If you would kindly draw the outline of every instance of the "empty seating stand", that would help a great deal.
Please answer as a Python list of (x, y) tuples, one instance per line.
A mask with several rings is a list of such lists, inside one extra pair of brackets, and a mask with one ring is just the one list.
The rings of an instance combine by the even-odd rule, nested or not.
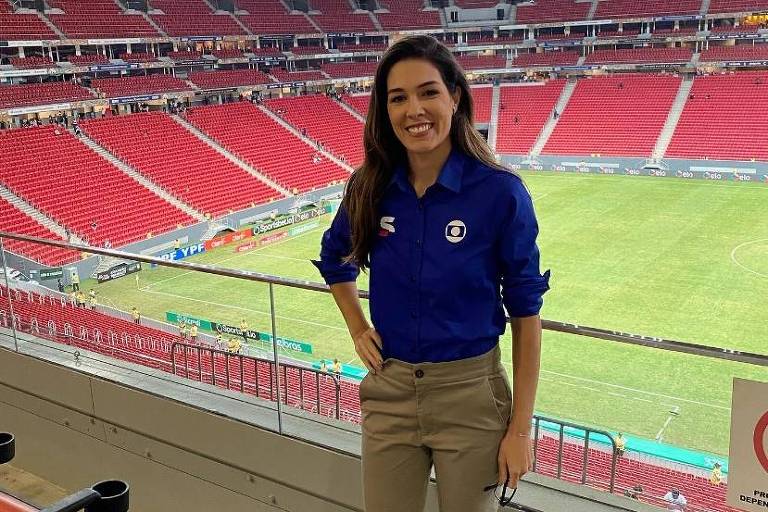
[(484, 124), (490, 122), (491, 114), (493, 87), (472, 87), (471, 92), (473, 97), (474, 109), (474, 122)]
[(237, 4), (239, 9), (250, 14), (237, 16), (253, 33), (261, 35), (278, 34), (313, 34), (318, 33), (318, 29), (313, 26), (303, 13), (289, 14), (279, 0), (239, 0)]
[(312, 0), (313, 9), (320, 11), (320, 14), (312, 16), (313, 21), (327, 33), (342, 32), (373, 32), (377, 30), (367, 12), (359, 13), (354, 12), (347, 0)]
[(585, 19), (590, 7), (590, 2), (576, 2), (573, 0), (536, 0), (534, 5), (522, 5), (517, 8), (516, 23), (525, 23), (567, 21), (577, 21)]
[(359, 95), (349, 95), (343, 96), (342, 100), (348, 105), (358, 112), (363, 116), (367, 116), (369, 106), (370, 98), (370, 94), (361, 94)]
[(5, 108), (36, 105), (46, 105), (64, 102), (81, 101), (92, 99), (94, 98), (88, 90), (70, 82), (54, 82), (50, 83), (13, 85), (5, 86), (0, 85), (0, 108)]
[(109, 64), (110, 61), (109, 58), (101, 54), (86, 54), (88, 55), (72, 56), (68, 57), (68, 61), (75, 66), (84, 66), (96, 64)]
[[(0, 230), (30, 236), (60, 241), (64, 239), (53, 232), (0, 197)], [(57, 266), (79, 260), (79, 253), (54, 247), (9, 239), (3, 239), (5, 249), (48, 266)]]
[(699, 159), (716, 159), (750, 161), (754, 159), (763, 162), (768, 161), (768, 112), (756, 106), (768, 104), (768, 72), (762, 71), (695, 77), (692, 88), (666, 153), (667, 157)]
[(765, 0), (712, 0), (707, 13), (736, 13), (760, 11), (768, 10), (768, 2)]
[(71, 39), (112, 38), (160, 37), (159, 33), (141, 16), (137, 14), (123, 14), (118, 11), (114, 13), (91, 12), (72, 14), (49, 14), (50, 20)]
[(266, 106), (273, 111), (282, 110), (281, 116), (299, 130), (306, 129), (308, 136), (319, 141), (338, 158), (342, 157), (354, 167), (362, 163), (363, 157), (362, 139), (363, 135), (363, 123), (356, 119), (333, 100), (323, 95), (276, 99), (266, 101)]
[(102, 245), (107, 239), (114, 247), (146, 238), (149, 233), (157, 234), (195, 222), (188, 215), (160, 198), (106, 161), (67, 131), (50, 126), (0, 132), (0, 181), (9, 189), (62, 226), (94, 245)]
[(195, 108), (187, 112), (187, 119), (205, 133), (274, 181), (291, 191), (303, 192), (342, 182), (349, 178), (349, 172), (323, 157), (317, 162), (312, 158), (318, 154), (314, 148), (297, 137), (254, 105), (246, 101), (232, 104)]
[(237, 87), (271, 83), (272, 81), (267, 74), (257, 70), (225, 70), (194, 72), (190, 73), (189, 80), (202, 89), (211, 89), (232, 88)]
[(679, 76), (626, 75), (580, 79), (564, 111), (560, 115), (558, 123), (543, 150), (543, 154), (574, 155), (590, 155), (650, 157), (651, 153), (663, 127), (682, 80)]
[[(59, 36), (37, 16), (32, 14), (13, 14), (0, 12), (0, 40), (6, 40), (10, 41), (19, 40), (58, 40)], [(7, 3), (6, 6), (10, 7)]]
[(746, 61), (768, 61), (768, 44), (759, 44), (755, 45), (712, 46), (702, 52), (700, 58), (700, 62)]
[(345, 78), (368, 77), (373, 77), (375, 73), (378, 63), (376, 62), (334, 62), (334, 63), (321, 64), (321, 70), (332, 78)]
[(202, 212), (210, 213), (215, 217), (233, 210), (238, 210), (267, 202), (282, 196), (279, 192), (271, 188), (225, 158), (166, 114), (160, 113), (145, 113), (126, 116), (119, 116), (81, 123), (83, 130), (94, 140), (171, 194)]
[(191, 90), (190, 86), (182, 80), (166, 75), (149, 75), (147, 76), (140, 76), (104, 79), (96, 79), (92, 80), (92, 88), (98, 91), (108, 98), (133, 96), (137, 95), (168, 92), (174, 91), (178, 92)]
[(546, 51), (539, 53), (520, 53), (513, 61), (513, 67), (520, 67), (553, 66), (562, 65), (575, 65), (578, 61), (580, 54), (576, 51)]
[(684, 63), (690, 61), (693, 53), (690, 48), (644, 48), (638, 49), (598, 50), (588, 55), (584, 64), (647, 63)]
[(544, 125), (553, 113), (556, 104), (565, 84), (565, 80), (553, 80), (542, 84), (528, 85), (514, 85), (502, 86), (500, 92), (499, 115), (496, 149), (497, 153), (525, 155), (529, 153)]
[(152, 15), (152, 20), (165, 32), (172, 37), (219, 35), (246, 35), (245, 31), (228, 15), (200, 14), (181, 14)]
[(504, 69), (506, 65), (506, 59), (504, 55), (480, 56), (464, 55), (460, 55), (455, 58), (464, 70), (491, 69)]
[(639, 2), (632, 0), (603, 0), (598, 3), (598, 7), (594, 19), (644, 17), (659, 16), (686, 15), (694, 15), (698, 14), (701, 7), (701, 0), (679, 0), (672, 2), (665, 0), (646, 0)]
[(29, 57), (25, 58), (11, 58), (10, 61), (11, 65), (16, 68), (28, 69), (39, 68), (55, 68), (56, 66), (55, 62), (51, 59), (47, 57)]

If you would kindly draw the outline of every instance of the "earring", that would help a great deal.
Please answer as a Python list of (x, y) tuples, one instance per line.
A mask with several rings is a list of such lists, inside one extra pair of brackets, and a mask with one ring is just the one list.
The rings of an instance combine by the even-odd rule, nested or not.
[(456, 114), (458, 109), (458, 105), (456, 104), (454, 104), (453, 109), (453, 113)]

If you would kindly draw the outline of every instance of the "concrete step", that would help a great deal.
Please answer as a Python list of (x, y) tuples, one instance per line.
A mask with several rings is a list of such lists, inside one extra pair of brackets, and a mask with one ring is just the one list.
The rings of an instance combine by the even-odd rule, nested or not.
[[(531, 151), (530, 157), (534, 158), (539, 156), (549, 138), (553, 132), (556, 126), (560, 116), (556, 118), (551, 114), (548, 120), (545, 124)], [(576, 79), (570, 79), (563, 89), (559, 98), (555, 106), (555, 110), (562, 115), (570, 98), (574, 91), (577, 84)]]
[(690, 76), (686, 76), (681, 83), (678, 92), (666, 119), (665, 124), (657, 140), (652, 153), (651, 158), (656, 161), (661, 160), (664, 156), (673, 136), (681, 115), (691, 91), (694, 79)]
[[(0, 184), (0, 197), (13, 205), (21, 211), (54, 233), (67, 240), (67, 230), (62, 226), (28, 203), (22, 198), (18, 196)], [(68, 238), (71, 242), (85, 244), (83, 240), (70, 233)]]
[(496, 146), (498, 130), (500, 95), (500, 86), (493, 85), (492, 100), (491, 117), (488, 129), (488, 141), (489, 145), (494, 152), (496, 151)]

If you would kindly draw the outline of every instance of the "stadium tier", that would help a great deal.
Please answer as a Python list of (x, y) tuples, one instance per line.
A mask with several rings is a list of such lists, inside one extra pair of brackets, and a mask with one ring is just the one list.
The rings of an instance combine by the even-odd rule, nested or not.
[(114, 246), (145, 239), (150, 232), (156, 234), (175, 229), (179, 224), (190, 225), (194, 219), (163, 200), (103, 159), (66, 130), (49, 126), (22, 130), (0, 131), (0, 183), (62, 226), (95, 245), (102, 245), (106, 239)]
[(580, 56), (579, 52), (573, 51), (547, 51), (540, 53), (520, 53), (513, 61), (513, 66), (518, 67), (548, 66), (563, 65), (576, 65)]
[(342, 100), (348, 105), (358, 112), (363, 116), (367, 116), (368, 109), (370, 100), (370, 94), (364, 94), (362, 95), (347, 95), (343, 96)]
[(760, 29), (760, 25), (741, 25), (737, 26), (729, 25), (716, 25), (709, 31), (715, 34), (732, 34), (736, 35), (743, 34), (756, 34)]
[(220, 49), (218, 50), (213, 50), (211, 53), (212, 55), (221, 60), (226, 59), (240, 58), (244, 58), (244, 54), (243, 50), (235, 49)]
[(494, 7), (500, 2), (496, 0), (456, 0), (455, 5), (462, 8), (487, 8)]
[(209, 36), (246, 35), (246, 33), (242, 28), (233, 18), (228, 15), (198, 14), (165, 14), (163, 15), (152, 15), (152, 20), (165, 32), (172, 37), (199, 36)]
[(108, 98), (133, 96), (137, 95), (175, 91), (187, 91), (192, 90), (190, 86), (182, 80), (173, 77), (169, 75), (149, 75), (147, 76), (137, 76), (117, 78), (99, 79), (92, 80), (92, 88), (96, 90)]
[(500, 92), (500, 101), (498, 117), (498, 127), (496, 147), (497, 152), (509, 154), (528, 154), (547, 120), (552, 116), (556, 104), (566, 82), (565, 80), (552, 80), (543, 84), (502, 86)]
[(59, 36), (36, 15), (28, 14), (4, 14), (0, 13), (0, 40), (58, 40)]
[(387, 49), (387, 45), (383, 43), (377, 44), (372, 43), (368, 44), (341, 44), (336, 47), (341, 52), (364, 52), (373, 51), (377, 52), (381, 51), (382, 52)]
[(563, 21), (573, 21), (584, 20), (589, 12), (590, 2), (577, 2), (574, 0), (537, 0), (534, 5), (521, 5), (517, 7), (516, 18), (516, 23), (537, 23)]
[(768, 10), (768, 0), (711, 0), (708, 13), (734, 13), (760, 11), (764, 11)]
[(160, 10), (165, 14), (190, 15), (206, 15), (211, 13), (210, 7), (202, 0), (151, 0), (151, 5), (153, 9)]
[(597, 50), (587, 56), (585, 64), (635, 63), (684, 63), (690, 61), (693, 54), (692, 50), (688, 48), (645, 48), (641, 49)]
[(768, 44), (761, 44), (757, 45), (713, 46), (702, 52), (699, 61), (704, 62), (733, 61), (768, 61)]
[(48, 5), (53, 8), (57, 8), (62, 10), (68, 14), (90, 13), (95, 14), (118, 14), (123, 12), (113, 0), (48, 0)]
[(699, 13), (702, 4), (701, 0), (678, 0), (674, 1), (664, 0), (646, 0), (639, 2), (632, 0), (605, 0), (598, 3), (595, 19), (644, 17), (659, 16), (686, 15), (695, 15)]
[(266, 100), (266, 106), (274, 112), (278, 110), (282, 112), (281, 117), (291, 124), (300, 131), (305, 128), (308, 136), (313, 139), (319, 141), (337, 157), (346, 159), (349, 164), (355, 167), (362, 163), (363, 159), (362, 139), (363, 135), (363, 124), (341, 107), (338, 103), (326, 96), (319, 95), (293, 98)]
[(489, 123), (491, 119), (492, 99), (493, 91), (493, 87), (472, 87), (471, 90), (474, 106), (474, 121), (477, 123)]
[(124, 53), (120, 55), (120, 59), (127, 62), (145, 63), (146, 62), (154, 62), (158, 61), (158, 57), (151, 53), (141, 52), (135, 52), (131, 53)]
[(318, 70), (310, 70), (289, 72), (282, 68), (271, 68), (269, 74), (276, 78), (280, 82), (292, 82), (311, 81), (326, 80), (328, 77)]
[(324, 31), (329, 33), (344, 32), (375, 32), (377, 30), (371, 18), (367, 12), (359, 13), (355, 13), (347, 0), (312, 0), (312, 8), (321, 12), (321, 14), (313, 15), (312, 20)]
[[(0, 230), (52, 240), (64, 241), (64, 239), (21, 211), (4, 199), (0, 197)], [(15, 240), (6, 239), (2, 241), (6, 249), (48, 266), (56, 266), (80, 260), (79, 254), (73, 251)]]
[(390, 13), (379, 13), (376, 15), (383, 29), (394, 31), (404, 29), (414, 29), (437, 28), (441, 27), (442, 25), (438, 11), (423, 11), (424, 3), (420, 0), (380, 0), (379, 5), (383, 8), (388, 9)]
[(202, 53), (194, 51), (188, 51), (171, 51), (166, 54), (167, 57), (175, 61), (202, 60)]
[(11, 58), (10, 61), (11, 65), (16, 68), (28, 69), (39, 68), (55, 68), (56, 66), (53, 60), (47, 57), (28, 57), (26, 58)]
[(268, 75), (260, 71), (247, 69), (242, 70), (226, 70), (212, 71), (192, 72), (189, 76), (189, 80), (202, 89), (213, 89), (228, 88), (271, 83), (272, 81)]
[(581, 79), (578, 83), (553, 132), (543, 150), (543, 154), (625, 156), (650, 157), (681, 83), (682, 78), (673, 76), (630, 75)]
[(55, 25), (71, 39), (112, 38), (125, 38), (158, 37), (162, 36), (141, 16), (136, 14), (132, 15), (118, 13), (114, 14), (106, 14), (89, 12), (76, 14), (52, 14), (48, 16)]
[(0, 85), (0, 108), (6, 108), (35, 105), (47, 105), (72, 101), (82, 101), (94, 99), (93, 95), (86, 89), (69, 82), (51, 82), (53, 83), (10, 85)]
[(295, 55), (308, 55), (325, 54), (329, 52), (324, 46), (320, 45), (302, 45), (290, 47), (287, 51), (289, 51)]
[(728, 159), (748, 161), (754, 159), (768, 162), (768, 114), (765, 110), (754, 106), (768, 104), (768, 71), (696, 77), (666, 154), (669, 157), (700, 159)]
[(506, 59), (504, 55), (483, 56), (460, 55), (455, 58), (464, 70), (491, 69), (504, 69), (506, 66)]
[(321, 71), (333, 78), (345, 78), (368, 77), (373, 77), (378, 63), (376, 62), (336, 62), (332, 63), (321, 64)]
[(187, 119), (210, 137), (286, 189), (304, 192), (344, 181), (349, 177), (349, 172), (324, 157), (317, 158), (317, 151), (258, 108), (246, 101), (233, 104), (195, 108), (187, 112)]
[(171, 194), (201, 212), (210, 213), (215, 217), (233, 210), (237, 210), (268, 202), (282, 195), (221, 155), (166, 114), (162, 113), (143, 113), (130, 116), (119, 116), (81, 123), (83, 130), (95, 141)]
[(249, 30), (255, 34), (259, 35), (282, 34), (310, 34), (319, 33), (318, 29), (314, 27), (304, 14), (287, 14), (281, 6), (281, 11), (268, 12), (247, 10), (252, 13), (258, 12), (258, 14), (243, 15), (238, 17)]

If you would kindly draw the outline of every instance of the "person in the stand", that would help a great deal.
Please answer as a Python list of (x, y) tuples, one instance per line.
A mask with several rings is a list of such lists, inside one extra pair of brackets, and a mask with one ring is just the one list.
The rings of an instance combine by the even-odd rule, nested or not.
[(84, 308), (85, 308), (86, 304), (86, 299), (85, 294), (81, 291), (77, 291), (75, 297), (77, 307)]
[(247, 343), (247, 334), (249, 327), (245, 317), (242, 317), (240, 323), (240, 328), (242, 337), (245, 343)]
[(616, 454), (620, 457), (624, 455), (626, 448), (626, 440), (623, 435), (623, 433), (619, 432), (615, 440), (616, 446)]
[(687, 506), (687, 500), (683, 494), (676, 488), (672, 488), (664, 497), (664, 501), (667, 502), (667, 509), (674, 511), (685, 511)]
[(198, 327), (197, 325), (193, 323), (190, 328), (190, 338), (191, 342), (196, 343), (197, 341), (198, 331)]
[(240, 341), (236, 338), (230, 338), (228, 342), (228, 351), (231, 353), (236, 354), (240, 353), (241, 347), (242, 345)]
[(58, 279), (57, 282), (57, 288), (59, 292), (64, 293), (65, 291), (65, 287), (62, 282), (61, 279)]
[(71, 275), (71, 282), (73, 291), (79, 291), (80, 289), (80, 285), (79, 287), (80, 281), (79, 276), (76, 270)]
[(94, 310), (97, 303), (97, 296), (96, 292), (92, 287), (89, 292), (89, 299), (90, 309)]
[(709, 480), (711, 484), (716, 486), (721, 484), (723, 480), (722, 467), (719, 462), (715, 462)]
[(333, 363), (333, 373), (340, 375), (342, 372), (342, 368), (341, 364), (337, 358), (334, 358)]
[(141, 314), (138, 308), (134, 306), (131, 311), (131, 315), (134, 323), (139, 324), (141, 323)]

